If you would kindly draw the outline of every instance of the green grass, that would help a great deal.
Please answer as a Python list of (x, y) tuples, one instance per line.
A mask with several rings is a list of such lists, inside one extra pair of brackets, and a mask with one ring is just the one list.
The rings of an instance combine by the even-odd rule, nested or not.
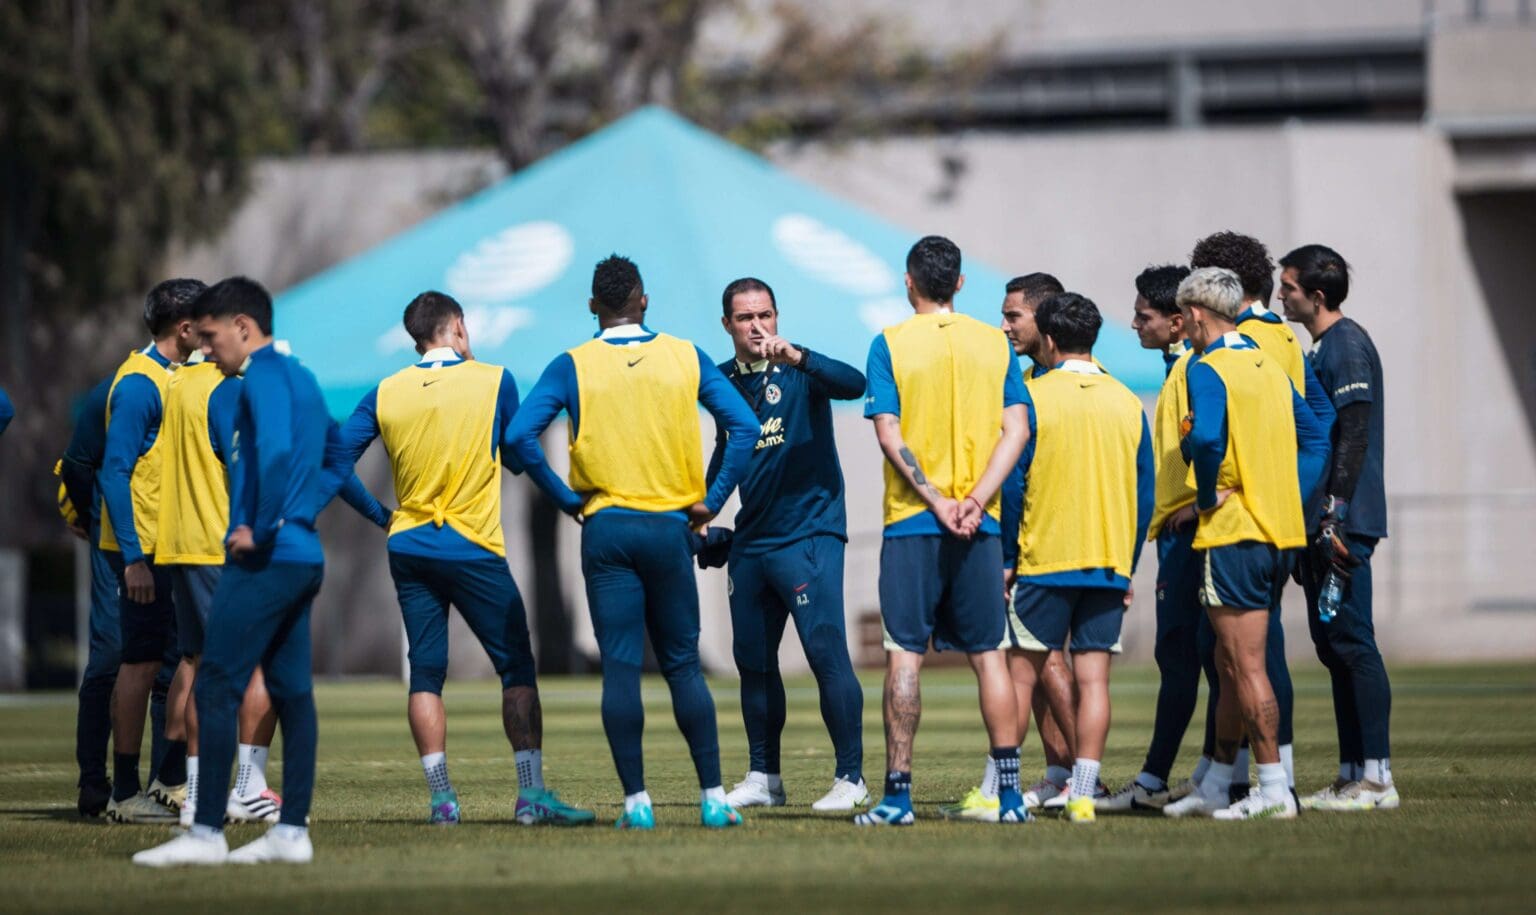
[[(451, 771), (468, 819), (457, 830), (425, 827), (426, 792), (404, 721), (404, 690), (392, 683), (339, 683), (320, 686), (321, 748), (314, 819), (316, 864), (298, 869), (145, 871), (129, 865), (129, 853), (167, 837), (168, 830), (81, 821), (74, 813), (73, 700), (61, 695), (0, 701), (0, 911), (157, 909), (382, 911), (408, 909), (732, 911), (1194, 909), (1223, 907), (1282, 911), (1527, 910), (1536, 896), (1536, 666), (1485, 666), (1394, 669), (1394, 772), (1405, 802), (1396, 813), (1304, 815), (1299, 821), (1224, 824), (1141, 817), (1104, 818), (1086, 829), (1047, 819), (1021, 828), (938, 822), (934, 807), (959, 795), (978, 778), (985, 745), (968, 673), (935, 670), (927, 678), (914, 777), (920, 823), (906, 830), (857, 830), (844, 817), (813, 816), (807, 806), (830, 782), (832, 760), (809, 680), (792, 682), (783, 768), (793, 807), (748, 812), (746, 827), (721, 834), (697, 827), (697, 787), (660, 681), (647, 681), (647, 773), (660, 824), (655, 834), (619, 834), (607, 825), (618, 813), (619, 790), (599, 725), (597, 684), (590, 679), (545, 681), (546, 775), (568, 800), (597, 805), (602, 826), (572, 830), (523, 828), (511, 823), (516, 781), (499, 723), (497, 691), (489, 684), (453, 684), (449, 690)], [(1115, 673), (1115, 720), (1104, 770), (1111, 785), (1135, 775), (1151, 726), (1156, 671), (1128, 667)], [(1325, 679), (1314, 666), (1297, 665), (1298, 786), (1311, 791), (1333, 776), (1334, 733)], [(733, 680), (716, 682), (727, 784), (745, 769), (745, 748)], [(878, 785), (883, 755), (876, 676), (866, 674), (867, 774)], [(1198, 750), (1193, 729), (1176, 771), (1186, 773)], [(1038, 775), (1038, 743), (1026, 745), (1026, 774)], [(232, 846), (255, 837), (254, 826), (231, 831)]]

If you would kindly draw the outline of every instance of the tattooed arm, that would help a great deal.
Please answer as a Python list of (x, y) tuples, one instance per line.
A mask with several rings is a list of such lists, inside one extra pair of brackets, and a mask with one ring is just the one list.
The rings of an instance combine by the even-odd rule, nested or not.
[(961, 537), (970, 536), (962, 528), (959, 516), (959, 502), (942, 494), (925, 475), (916, 457), (906, 444), (902, 435), (899, 415), (883, 413), (873, 417), (878, 442), (886, 458), (908, 484), (919, 496), (950, 534)]

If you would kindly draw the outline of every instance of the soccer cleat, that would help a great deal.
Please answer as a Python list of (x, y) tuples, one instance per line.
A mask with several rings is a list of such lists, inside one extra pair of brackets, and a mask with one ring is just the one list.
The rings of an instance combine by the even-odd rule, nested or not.
[(432, 793), (430, 803), (429, 824), (447, 826), (458, 825), (461, 821), (460, 809), (455, 792), (451, 790)]
[(854, 824), (860, 826), (911, 826), (914, 821), (913, 811), (908, 807), (890, 804), (883, 802), (871, 810), (857, 815), (853, 820)]
[(309, 864), (313, 859), (313, 846), (306, 829), (295, 836), (285, 836), (275, 827), (256, 840), (229, 853), (227, 859), (232, 864), (282, 863), (295, 864)]
[(1228, 796), (1229, 804), (1235, 804), (1243, 800), (1254, 790), (1252, 785), (1245, 781), (1240, 782), (1234, 782), (1229, 789)]
[[(1070, 797), (1070, 786), (1064, 786), (1056, 796), (1047, 798), (1041, 806), (1045, 810), (1065, 811)], [(1093, 797), (1094, 802), (1110, 797), (1110, 793), (1107, 786), (1100, 780), (1096, 785)]]
[(624, 813), (615, 823), (616, 828), (622, 830), (655, 830), (655, 820), (653, 810), (650, 805), (643, 805)]
[(226, 805), (225, 819), (227, 823), (246, 823), (263, 822), (273, 824), (279, 821), (282, 799), (277, 793), (268, 788), (257, 794), (241, 798), (231, 795)]
[[(985, 822), (998, 822), (1000, 810), (1000, 800), (996, 797), (987, 797), (982, 794), (980, 787), (973, 787), (959, 803), (940, 806), (939, 811), (941, 816), (947, 819), (961, 819)], [(1030, 808), (1029, 795), (1025, 794), (1023, 803), (1026, 809)]]
[(177, 822), (177, 812), (141, 792), (123, 801), (110, 800), (106, 808), (107, 819), (113, 823), (126, 824), (172, 825)]
[(735, 785), (727, 795), (726, 802), (733, 808), (743, 808), (755, 806), (783, 806), (786, 802), (786, 796), (781, 784), (777, 790), (770, 788), (767, 775), (760, 772), (749, 772), (743, 781)]
[(812, 810), (822, 812), (843, 812), (850, 811), (869, 802), (869, 793), (863, 780), (851, 781), (846, 778), (838, 777), (827, 794), (812, 804)]
[(1333, 806), (1340, 801), (1346, 791), (1357, 785), (1357, 781), (1339, 778), (1330, 785), (1310, 795), (1300, 798), (1299, 805), (1302, 810), (1326, 810), (1337, 809)]
[(1134, 811), (1161, 810), (1171, 799), (1171, 792), (1166, 788), (1156, 791), (1149, 790), (1138, 782), (1133, 781), (1115, 793), (1096, 799), (1095, 806), (1096, 811), (1109, 813)]
[(740, 813), (733, 809), (729, 803), (713, 799), (706, 799), (701, 802), (701, 824), (706, 827), (714, 829), (722, 829), (741, 825), (744, 821)]
[(104, 813), (111, 798), (111, 786), (109, 782), (80, 785), (76, 809), (82, 817), (95, 817)]
[(150, 867), (165, 867), (185, 865), (220, 865), (226, 862), (229, 854), (225, 837), (220, 833), (213, 836), (201, 836), (188, 832), (179, 835), (167, 842), (134, 854), (132, 860), (135, 865)]
[(1382, 809), (1395, 809), (1400, 806), (1400, 798), (1395, 786), (1382, 785), (1366, 781), (1355, 781), (1340, 787), (1333, 798), (1326, 800), (1316, 800), (1323, 792), (1314, 795), (1308, 800), (1315, 800), (1309, 809), (1320, 811), (1337, 812), (1349, 812)]
[(187, 786), (185, 782), (176, 786), (168, 786), (157, 779), (152, 781), (146, 793), (153, 799), (172, 810), (177, 810), (187, 800)]
[(1034, 818), (1025, 805), (1019, 791), (1015, 788), (1002, 791), (998, 799), (999, 807), (996, 822), (1007, 824), (1020, 824), (1032, 822)]
[(1270, 801), (1261, 790), (1252, 790), (1241, 800), (1224, 809), (1216, 811), (1211, 815), (1215, 819), (1225, 821), (1270, 818), (1288, 819), (1297, 817), (1298, 809), (1289, 791), (1281, 801)]
[(1045, 778), (1030, 787), (1023, 795), (1024, 802), (1027, 808), (1034, 809), (1042, 808), (1044, 801), (1055, 797), (1067, 789), (1063, 786), (1058, 786)]
[(1068, 821), (1075, 824), (1086, 824), (1096, 822), (1096, 803), (1094, 798), (1085, 796), (1069, 798), (1067, 802), (1064, 815)]
[(526, 789), (521, 791), (516, 803), (515, 818), (518, 823), (525, 825), (545, 823), (557, 825), (583, 825), (595, 821), (595, 814), (591, 811), (571, 806), (560, 800), (556, 792), (542, 789)]
[(1168, 801), (1173, 802), (1181, 800), (1198, 791), (1198, 785), (1190, 779), (1187, 779), (1182, 782), (1169, 788), (1169, 796)]
[(1191, 817), (1196, 818), (1210, 818), (1218, 811), (1226, 808), (1226, 798), (1209, 799), (1198, 790), (1181, 799), (1167, 804), (1162, 809), (1163, 814), (1168, 817), (1179, 818)]

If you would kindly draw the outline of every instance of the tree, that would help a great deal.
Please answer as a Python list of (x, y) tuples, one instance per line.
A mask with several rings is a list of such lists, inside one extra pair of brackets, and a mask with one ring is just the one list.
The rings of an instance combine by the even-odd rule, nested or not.
[(17, 403), (19, 414), (0, 451), (0, 516), (7, 518), (0, 537), (23, 542), (46, 541), (58, 530), (46, 473), (68, 437), (69, 399), (123, 355), (110, 342), (143, 337), (132, 302), (156, 280), (169, 243), (204, 236), (221, 226), (245, 191), (249, 125), (262, 114), (253, 55), (244, 35), (232, 25), (231, 3), (196, 0), (10, 0), (0, 6), (0, 337), (0, 378)]

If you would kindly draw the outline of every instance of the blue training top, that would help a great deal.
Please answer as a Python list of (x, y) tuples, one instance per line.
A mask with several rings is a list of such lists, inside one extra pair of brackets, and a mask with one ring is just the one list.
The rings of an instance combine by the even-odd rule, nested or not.
[[(106, 443), (106, 411), (109, 394), (114, 376), (109, 375), (89, 390), (76, 407), (74, 429), (61, 463), (61, 478), (69, 497), (87, 531), (94, 531), (100, 518), (100, 504), (97, 498), (97, 474), (103, 463)], [(99, 543), (99, 537), (92, 536), (92, 544)]]
[(1345, 523), (1346, 530), (1361, 537), (1387, 537), (1387, 508), (1384, 489), (1384, 394), (1382, 364), (1372, 340), (1361, 326), (1349, 318), (1342, 318), (1316, 340), (1308, 357), (1308, 366), (1314, 366), (1324, 390), (1337, 410), (1358, 403), (1369, 404), (1365, 459), (1359, 472)]
[[(733, 550), (748, 555), (771, 551), (810, 536), (829, 535), (847, 542), (844, 484), (833, 431), (831, 400), (857, 400), (864, 395), (865, 378), (857, 368), (803, 348), (800, 367), (759, 362), (747, 367), (733, 360), (718, 367), (754, 409), (760, 428), (752, 458), (739, 484), (741, 505), (735, 519)], [(712, 483), (717, 478), (726, 452), (726, 430), (717, 426), (716, 443), (706, 478)]]

